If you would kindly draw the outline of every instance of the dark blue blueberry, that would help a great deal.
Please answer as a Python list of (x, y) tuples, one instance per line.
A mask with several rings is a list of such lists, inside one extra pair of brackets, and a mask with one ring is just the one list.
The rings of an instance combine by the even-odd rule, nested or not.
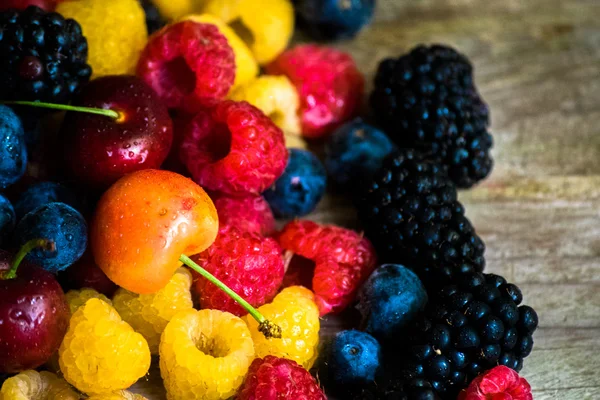
[(27, 153), (23, 126), (20, 119), (10, 108), (0, 104), (0, 189), (3, 189), (17, 182), (25, 173), (27, 162)]
[(330, 346), (329, 364), (330, 374), (336, 384), (347, 384), (373, 381), (380, 363), (381, 350), (378, 341), (367, 333), (355, 330), (347, 330), (340, 332), (334, 337)]
[(265, 198), (271, 207), (274, 214), (278, 217), (290, 218), (305, 215), (313, 211), (325, 192), (326, 184), (326, 171), (319, 159), (312, 153), (308, 151), (299, 149), (290, 149), (288, 164), (283, 174), (275, 183), (272, 187), (266, 190), (263, 194)]
[(375, 0), (296, 0), (296, 9), (301, 19), (301, 24), (305, 25), (309, 34), (318, 39), (332, 39), (349, 38), (354, 36), (365, 26), (371, 21), (374, 13), (376, 2)]
[(52, 240), (55, 244), (56, 250), (51, 252), (39, 250), (32, 251), (28, 256), (29, 260), (54, 273), (63, 270), (71, 265), (81, 257), (87, 247), (87, 227), (83, 216), (73, 208), (63, 203), (50, 203), (40, 207), (24, 216), (18, 224), (15, 233), (17, 245), (21, 246), (31, 240), (40, 238)]
[(359, 295), (359, 303), (357, 307), (363, 316), (366, 323), (366, 331), (377, 337), (387, 338), (391, 336), (412, 321), (415, 317), (425, 306), (427, 302), (427, 294), (419, 278), (409, 269), (400, 265), (392, 264), (384, 264), (376, 269), (364, 285)]
[(163, 27), (166, 23), (160, 14), (157, 7), (153, 3), (151, 0), (140, 0), (140, 1), (145, 13), (147, 29), (149, 35), (153, 33)]
[[(360, 176), (369, 176), (375, 173), (381, 166), (384, 158), (394, 150), (395, 146), (385, 134), (376, 128), (365, 123), (361, 119), (357, 119), (344, 125), (336, 130), (329, 139), (325, 149), (325, 166), (330, 177), (339, 187), (346, 188)], [(393, 218), (401, 222), (403, 217), (399, 214)]]
[(14, 207), (18, 220), (28, 213), (43, 205), (54, 202), (59, 202), (64, 203), (80, 210), (81, 203), (73, 191), (66, 187), (58, 183), (52, 182), (40, 182), (31, 186), (21, 194), (15, 202)]
[(2, 244), (3, 240), (7, 235), (11, 233), (15, 226), (16, 219), (14, 210), (12, 205), (8, 199), (1, 195), (0, 196), (0, 245)]

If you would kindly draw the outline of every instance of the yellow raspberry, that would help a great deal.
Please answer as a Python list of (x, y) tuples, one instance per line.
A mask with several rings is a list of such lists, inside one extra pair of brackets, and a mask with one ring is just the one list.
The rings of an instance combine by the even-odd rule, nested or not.
[(215, 25), (221, 33), (225, 36), (229, 44), (233, 49), (235, 56), (236, 71), (235, 80), (231, 90), (232, 90), (253, 80), (259, 74), (259, 67), (251, 51), (243, 40), (238, 36), (234, 30), (217, 17), (207, 14), (200, 15), (191, 15), (184, 18), (197, 22)]
[(106, 75), (117, 75), (134, 73), (139, 56), (146, 43), (148, 38), (144, 11), (138, 0), (112, 0), (108, 2), (104, 0), (82, 0), (61, 2), (55, 10), (66, 18), (73, 18), (82, 26), (83, 35), (87, 38), (88, 46), (88, 62), (91, 67), (94, 78)]
[(152, 3), (156, 6), (159, 11), (160, 15), (164, 18), (168, 20), (173, 20), (178, 19), (186, 15), (194, 13), (201, 9), (204, 1), (202, 0), (152, 0)]
[(250, 329), (254, 343), (257, 358), (263, 358), (268, 355), (286, 358), (293, 360), (307, 369), (311, 368), (318, 355), (317, 349), (319, 341), (319, 333), (320, 325), (318, 308), (314, 300), (314, 295), (310, 290), (300, 286), (291, 286), (283, 290), (274, 298), (273, 302), (259, 307), (258, 311), (271, 322), (280, 326), (282, 330), (282, 339), (268, 339), (258, 331), (258, 323), (248, 315), (243, 318)]
[(158, 354), (160, 337), (171, 318), (180, 311), (194, 308), (190, 288), (192, 284), (192, 274), (185, 268), (180, 268), (175, 273), (167, 285), (157, 293), (140, 295), (120, 288), (113, 297), (113, 305), (124, 321), (130, 324), (136, 332), (142, 334), (147, 341), (152, 354)]
[(249, 46), (259, 64), (264, 65), (272, 61), (287, 47), (294, 30), (294, 10), (290, 0), (262, 0), (258, 3), (254, 0), (208, 0), (203, 8), (204, 12), (218, 17), (230, 25)]
[(0, 390), (0, 400), (79, 400), (80, 397), (65, 380), (50, 372), (45, 371), (39, 372), (32, 370), (26, 370), (6, 380)]
[(229, 98), (236, 101), (246, 101), (263, 111), (272, 121), (286, 133), (298, 135), (302, 132), (298, 115), (299, 103), (299, 98), (295, 87), (285, 75), (275, 76), (264, 75), (235, 90)]
[(234, 395), (242, 384), (250, 364), (254, 357), (254, 349), (250, 331), (241, 319), (229, 313), (216, 310), (205, 309), (205, 310), (189, 310), (178, 313), (168, 324), (162, 335), (160, 346), (160, 369), (169, 400), (216, 400), (227, 399)]
[(66, 380), (81, 391), (90, 394), (100, 394), (128, 388), (140, 378), (146, 374), (150, 366), (151, 357), (147, 342), (141, 334), (134, 332), (130, 325), (123, 321), (115, 309), (107, 303), (99, 299), (90, 299), (72, 315), (68, 331), (59, 350), (59, 364)]
[(77, 290), (71, 290), (67, 292), (65, 296), (69, 305), (71, 314), (75, 313), (77, 309), (84, 305), (89, 299), (95, 298), (100, 299), (108, 303), (108, 304), (112, 304), (111, 300), (104, 295), (91, 288), (84, 288)]
[(125, 390), (115, 391), (115, 392), (98, 395), (91, 396), (86, 400), (149, 400), (142, 395), (136, 394)]

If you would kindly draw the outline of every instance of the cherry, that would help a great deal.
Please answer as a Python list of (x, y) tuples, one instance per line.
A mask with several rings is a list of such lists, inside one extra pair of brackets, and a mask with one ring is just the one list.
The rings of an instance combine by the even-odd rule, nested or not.
[(0, 304), (0, 373), (17, 373), (24, 370), (35, 368), (45, 363), (58, 349), (68, 328), (70, 311), (62, 289), (52, 274), (37, 266), (22, 260), (28, 251), (39, 245), (46, 245), (47, 241), (38, 240), (27, 243), (16, 256), (0, 249), (0, 279)]
[(268, 337), (281, 337), (281, 329), (267, 320), (251, 305), (211, 274), (188, 257), (203, 251), (214, 242), (218, 231), (218, 216), (213, 203), (204, 190), (190, 179), (169, 171), (159, 170), (144, 170), (129, 174), (119, 180), (105, 192), (98, 204), (90, 228), (90, 242), (95, 261), (111, 280), (128, 290), (140, 294), (156, 292), (164, 287), (178, 268), (184, 264), (218, 287), (243, 307), (254, 318), (259, 322), (259, 329)]
[(167, 157), (173, 139), (172, 122), (167, 109), (160, 101), (157, 95), (136, 76), (106, 76), (88, 83), (72, 105), (116, 111), (118, 115), (116, 119), (75, 111), (67, 113), (61, 131), (63, 141), (65, 145), (65, 157), (70, 173), (80, 180), (84, 185), (106, 188), (125, 174), (144, 169), (158, 168)]

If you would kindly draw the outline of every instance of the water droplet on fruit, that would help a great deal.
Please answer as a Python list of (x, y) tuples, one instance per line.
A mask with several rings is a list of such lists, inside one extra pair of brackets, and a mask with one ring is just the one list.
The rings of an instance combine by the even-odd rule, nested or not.
[(72, 241), (74, 237), (72, 234), (68, 234), (67, 233), (66, 238), (68, 241)]
[(14, 320), (22, 319), (23, 315), (23, 312), (20, 310), (12, 310), (10, 313), (10, 318)]
[(128, 155), (131, 159), (132, 158), (135, 156), (135, 153), (131, 151), (128, 153)]
[(129, 149), (131, 146), (132, 145), (128, 143), (124, 145), (123, 148), (125, 149)]
[(168, 211), (166, 211), (168, 210), (164, 208), (160, 210), (159, 215), (162, 216), (166, 215)]

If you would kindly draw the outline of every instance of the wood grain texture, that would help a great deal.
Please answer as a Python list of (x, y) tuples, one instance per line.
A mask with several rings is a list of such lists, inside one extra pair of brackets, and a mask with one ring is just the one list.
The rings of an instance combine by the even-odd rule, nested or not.
[[(468, 215), (487, 245), (488, 271), (501, 274), (521, 287), (526, 303), (536, 308), (540, 317), (540, 328), (535, 335), (535, 347), (522, 372), (532, 385), (535, 400), (600, 400), (600, 357), (596, 356), (600, 343), (600, 23), (600, 0), (379, 0), (376, 22), (355, 40), (335, 45), (352, 53), (370, 82), (379, 60), (405, 52), (416, 44), (439, 42), (454, 45), (471, 58), (476, 66), (476, 81), (492, 112), (496, 167), (490, 179), (473, 190), (461, 193)], [(328, 196), (309, 218), (357, 228), (355, 215), (348, 201), (338, 196)], [(139, 382), (135, 389), (152, 400), (165, 399), (155, 368), (148, 380)], [(340, 320), (329, 318), (322, 323), (324, 336), (333, 333)]]

